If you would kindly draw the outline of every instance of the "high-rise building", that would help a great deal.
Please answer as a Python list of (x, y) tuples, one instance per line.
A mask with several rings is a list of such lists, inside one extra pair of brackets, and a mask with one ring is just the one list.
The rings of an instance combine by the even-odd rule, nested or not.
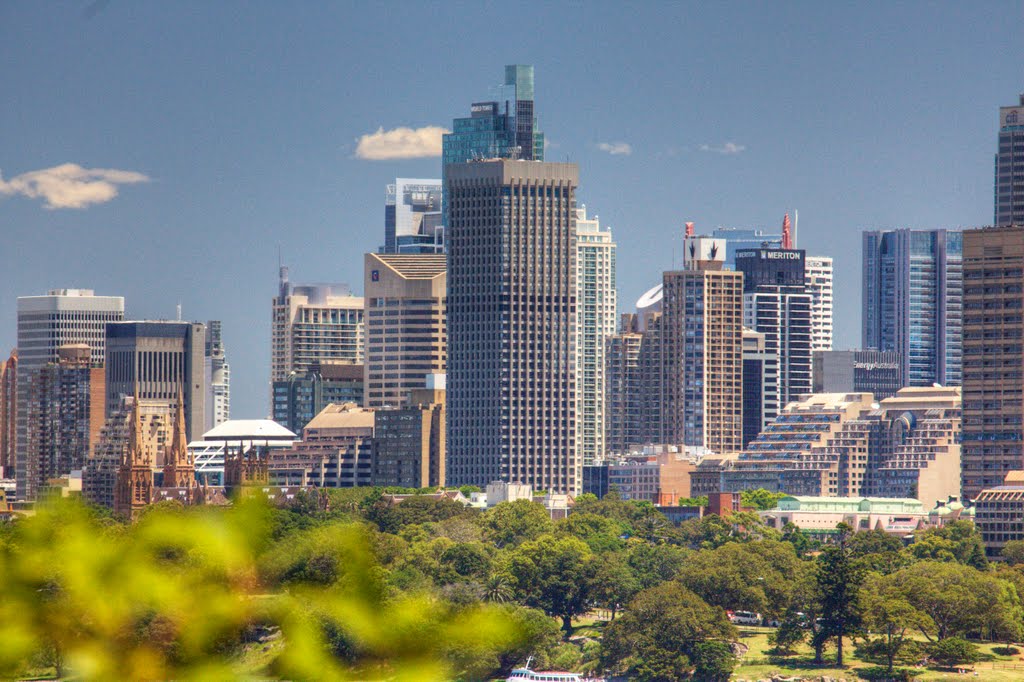
[(1024, 390), (1024, 313), (1021, 308), (1021, 293), (1024, 288), (1024, 226), (964, 231), (963, 262), (963, 444), (962, 495), (973, 500), (983, 489), (1000, 487), (1007, 472), (1024, 469), (1024, 408), (1021, 403)]
[(725, 242), (704, 237), (687, 237), (684, 250), (684, 270), (664, 272), (663, 277), (663, 312), (661, 318), (661, 434), (660, 443), (701, 447), (720, 453), (739, 451), (742, 446), (742, 353), (743, 273), (724, 270)]
[(712, 238), (725, 240), (726, 246), (725, 267), (735, 269), (736, 262), (735, 257), (737, 251), (741, 249), (756, 249), (763, 248), (778, 249), (782, 248), (782, 234), (769, 233), (761, 229), (754, 229), (723, 227), (716, 227), (711, 234)]
[(446, 483), (445, 470), (446, 444), (445, 393), (443, 377), (436, 374), (429, 383), (432, 387), (410, 390), (407, 404), (399, 409), (377, 410), (375, 414), (373, 464), (373, 485), (415, 488), (442, 486)]
[(197, 438), (205, 432), (206, 414), (205, 402), (206, 398), (205, 371), (206, 327), (203, 323), (174, 321), (130, 321), (108, 323), (106, 330), (106, 415), (111, 416), (119, 409), (125, 396), (134, 395), (144, 401), (162, 401), (171, 409), (175, 407), (180, 392), (183, 396), (187, 438)]
[(204, 371), (207, 390), (205, 405), (206, 409), (205, 420), (205, 432), (230, 419), (230, 368), (226, 358), (222, 337), (222, 327), (220, 321), (212, 320), (207, 322), (207, 333), (205, 349)]
[(811, 392), (812, 382), (811, 334), (812, 296), (806, 291), (804, 251), (795, 249), (747, 249), (736, 251), (737, 269), (743, 273), (744, 303), (744, 326), (765, 335), (765, 352), (777, 356), (779, 405), (783, 406)]
[(743, 329), (743, 431), (742, 444), (744, 448), (760, 434), (764, 429), (777, 415), (779, 407), (778, 378), (778, 360), (776, 354), (767, 352), (764, 334), (748, 329)]
[(328, 284), (294, 285), (289, 282), (287, 266), (280, 269), (278, 295), (272, 299), (272, 333), (271, 382), (285, 380), (293, 372), (304, 376), (315, 363), (325, 364), (333, 362), (362, 364), (364, 354), (364, 298), (352, 295), (347, 284)]
[(556, 493), (577, 493), (581, 484), (581, 468), (576, 447), (576, 261), (575, 196), (579, 173), (575, 164), (496, 160), (447, 165), (445, 194), (450, 201), (448, 295), (448, 477), (450, 485), (483, 485), (496, 480), (521, 483)]
[(812, 351), (831, 351), (833, 346), (833, 261), (832, 257), (810, 256), (805, 256), (805, 291), (811, 295), (811, 345)]
[(364, 366), (360, 364), (329, 363), (324, 365), (314, 364), (304, 376), (294, 373), (284, 380), (273, 382), (273, 420), (294, 433), (300, 433), (307, 424), (329, 404), (362, 403), (365, 392)]
[(26, 399), (29, 407), (29, 419), (27, 473), (27, 495), (31, 498), (52, 479), (67, 476), (74, 470), (82, 470), (98, 440), (104, 421), (105, 380), (103, 367), (95, 365), (91, 360), (91, 349), (86, 343), (65, 345), (58, 349), (58, 361), (41, 367), (33, 379)]
[(12, 478), (15, 472), (16, 452), (16, 441), (17, 395), (17, 349), (13, 349), (7, 360), (0, 361), (0, 478)]
[[(544, 134), (538, 130), (534, 107), (534, 69), (532, 65), (507, 65), (505, 69), (504, 85), (498, 88), (498, 97), (490, 101), (473, 102), (469, 117), (453, 119), (453, 132), (443, 135), (442, 156), (444, 184), (447, 188), (447, 169), (449, 165), (475, 160), (499, 158), (544, 161)], [(444, 224), (449, 225), (449, 196), (443, 195)]]
[(616, 246), (609, 228), (602, 230), (597, 215), (588, 220), (585, 205), (576, 210), (577, 257), (576, 393), (577, 403), (577, 418), (576, 439), (580, 460), (586, 465), (605, 455), (605, 394), (605, 339), (615, 334), (617, 307), (616, 268)]
[(428, 375), (445, 373), (447, 361), (446, 307), (447, 303), (447, 260), (444, 254), (366, 254), (364, 259), (365, 325), (366, 350), (364, 396), (358, 401), (369, 407), (399, 407), (405, 404), (409, 390), (422, 388)]
[[(43, 296), (18, 297), (17, 315), (18, 335), (17, 390), (18, 396), (28, 396), (31, 384), (42, 366), (58, 360), (58, 349), (66, 344), (85, 343), (90, 347), (90, 361), (97, 365), (103, 365), (105, 349), (105, 327), (108, 322), (123, 320), (124, 314), (124, 298), (115, 296), (96, 296), (92, 290), (80, 289), (56, 289)], [(16, 459), (17, 499), (30, 499), (27, 495), (29, 412), (27, 400), (19, 400), (17, 406), (16, 441)]]
[(890, 397), (902, 388), (901, 379), (902, 364), (898, 353), (891, 351), (863, 350), (853, 350), (833, 351), (815, 351), (813, 355), (813, 393), (830, 393), (871, 392), (878, 401)]
[(442, 181), (438, 179), (419, 179), (397, 178), (395, 183), (387, 185), (385, 203), (385, 241), (380, 253), (444, 253), (443, 230), (441, 226)]
[(867, 231), (863, 233), (862, 348), (898, 352), (903, 362), (902, 386), (961, 385), (962, 289), (962, 232), (944, 229), (930, 230), (895, 229), (883, 231)]
[(1000, 122), (997, 152), (995, 156), (994, 225), (1003, 226), (1024, 224), (1024, 94), (1020, 94), (1018, 105), (1001, 107), (999, 114)]

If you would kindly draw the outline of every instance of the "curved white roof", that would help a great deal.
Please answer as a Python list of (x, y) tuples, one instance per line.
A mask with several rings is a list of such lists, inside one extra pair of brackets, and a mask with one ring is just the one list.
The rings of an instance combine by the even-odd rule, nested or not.
[(659, 284), (654, 287), (642, 295), (636, 304), (636, 308), (640, 311), (660, 304), (663, 298), (663, 284)]
[(274, 421), (265, 419), (237, 419), (224, 422), (203, 434), (202, 440), (207, 441), (237, 440), (241, 439), (248, 440), (297, 440), (297, 435)]

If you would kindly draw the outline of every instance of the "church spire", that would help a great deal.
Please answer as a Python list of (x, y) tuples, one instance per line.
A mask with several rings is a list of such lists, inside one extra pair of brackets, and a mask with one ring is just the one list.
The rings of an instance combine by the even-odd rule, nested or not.
[(129, 423), (128, 444), (126, 459), (126, 463), (130, 466), (143, 463), (144, 458), (142, 442), (140, 404), (138, 386), (136, 383), (134, 392), (131, 415)]
[(189, 461), (188, 446), (185, 429), (185, 423), (184, 402), (182, 389), (179, 384), (172, 438), (170, 447), (165, 454), (163, 487), (195, 487), (194, 465)]

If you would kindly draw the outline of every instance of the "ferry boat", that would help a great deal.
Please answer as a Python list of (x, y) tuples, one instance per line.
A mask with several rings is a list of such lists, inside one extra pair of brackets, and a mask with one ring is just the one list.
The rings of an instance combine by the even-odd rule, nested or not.
[(604, 682), (604, 678), (594, 678), (584, 677), (577, 673), (554, 671), (535, 671), (528, 668), (533, 660), (531, 656), (524, 667), (513, 669), (510, 675), (506, 678), (506, 682)]

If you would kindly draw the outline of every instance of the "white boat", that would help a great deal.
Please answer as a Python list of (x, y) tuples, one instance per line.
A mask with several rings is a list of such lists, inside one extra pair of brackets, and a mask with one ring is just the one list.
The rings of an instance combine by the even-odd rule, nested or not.
[(506, 678), (506, 682), (604, 682), (603, 678), (592, 678), (584, 677), (577, 673), (556, 671), (536, 671), (529, 668), (533, 658), (531, 656), (524, 667), (513, 669), (510, 675)]

